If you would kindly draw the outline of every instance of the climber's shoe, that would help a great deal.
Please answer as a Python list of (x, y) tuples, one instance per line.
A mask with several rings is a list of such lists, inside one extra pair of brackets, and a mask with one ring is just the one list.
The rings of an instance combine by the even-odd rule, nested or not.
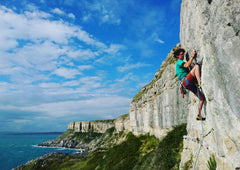
[(201, 84), (199, 84), (198, 87), (199, 90), (202, 90)]
[(202, 118), (199, 114), (196, 119), (196, 120), (200, 120), (205, 121), (207, 119), (203, 117)]

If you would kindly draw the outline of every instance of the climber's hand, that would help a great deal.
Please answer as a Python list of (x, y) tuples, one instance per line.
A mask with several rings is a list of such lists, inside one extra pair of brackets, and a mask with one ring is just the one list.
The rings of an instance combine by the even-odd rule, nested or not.
[(193, 58), (196, 57), (196, 50), (193, 50), (191, 53), (191, 55)]

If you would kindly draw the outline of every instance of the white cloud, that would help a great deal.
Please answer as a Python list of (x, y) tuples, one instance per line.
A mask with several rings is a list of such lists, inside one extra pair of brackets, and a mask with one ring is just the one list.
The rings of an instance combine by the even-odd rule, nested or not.
[(75, 19), (75, 15), (73, 13), (69, 13), (68, 16), (70, 18)]
[(163, 41), (164, 40), (156, 39), (156, 41), (162, 44), (166, 43)]
[(77, 60), (86, 60), (94, 58), (99, 55), (99, 52), (96, 52), (89, 49), (80, 49), (76, 50), (70, 49), (66, 51), (67, 56), (71, 58), (73, 58)]
[[(5, 75), (10, 75), (9, 79), (14, 83), (18, 83), (18, 91), (24, 86), (34, 86), (30, 84), (36, 81), (48, 81), (53, 74), (60, 76), (67, 79), (72, 79), (79, 75), (83, 75), (80, 71), (92, 68), (92, 65), (87, 65), (79, 66), (78, 69), (68, 69), (64, 66), (69, 66), (74, 67), (74, 60), (78, 61), (93, 59), (100, 54), (107, 53), (111, 51), (103, 51), (109, 48), (104, 44), (96, 39), (91, 35), (77, 26), (71, 25), (65, 22), (61, 21), (52, 20), (52, 15), (45, 12), (39, 11), (35, 8), (31, 11), (26, 11), (23, 13), (19, 14), (3, 6), (0, 6), (0, 16), (1, 14), (0, 23), (1, 27), (0, 28), (1, 33), (0, 38), (0, 56), (1, 54), (0, 63), (0, 74)], [(78, 39), (78, 46), (74, 46), (77, 44), (72, 39)], [(55, 12), (58, 13), (63, 13), (58, 9), (56, 7)], [(91, 45), (92, 48), (85, 48), (84, 45)]]
[(2, 31), (1, 30), (0, 40), (0, 49), (4, 51), (7, 50), (11, 49), (17, 46), (18, 44), (16, 40), (14, 39), (12, 39), (8, 38), (10, 39), (5, 39), (4, 36), (1, 36), (2, 35), (6, 34), (6, 32)]
[(67, 79), (71, 79), (75, 78), (76, 75), (81, 75), (83, 74), (76, 69), (71, 69), (62, 67), (60, 68), (59, 68), (52, 73), (53, 74), (57, 74), (55, 75), (63, 77)]
[[(100, 77), (94, 76), (90, 77), (92, 76), (86, 76), (79, 79), (82, 83), (83, 83), (87, 85), (94, 84), (98, 83), (97, 82), (102, 80), (102, 78)], [(91, 87), (90, 85), (89, 87)]]
[(51, 11), (56, 14), (63, 15), (66, 13), (58, 8), (56, 8)]
[(75, 33), (74, 35), (80, 40), (81, 40), (86, 43), (90, 45), (92, 45), (96, 46), (100, 48), (106, 48), (106, 45), (103, 43), (92, 38), (91, 39), (92, 35), (89, 35), (86, 31), (79, 29), (77, 29), (73, 32)]
[(34, 10), (32, 12), (26, 11), (24, 12), (25, 16), (29, 19), (36, 19), (40, 18), (45, 19), (50, 18), (53, 16), (50, 14), (42, 11)]
[(104, 51), (108, 53), (114, 55), (112, 54), (117, 54), (121, 49), (125, 49), (126, 48), (122, 45), (116, 44), (110, 44), (109, 48), (105, 49)]
[(47, 41), (43, 42), (45, 43), (39, 44), (29, 44), (20, 49), (16, 50), (16, 53), (11, 55), (15, 55), (15, 60), (19, 65), (25, 67), (25, 68), (29, 68), (33, 67), (35, 69), (42, 71), (50, 71), (56, 68), (56, 61), (59, 56), (60, 55), (64, 54), (64, 50), (62, 49), (57, 45), (51, 42)]
[(68, 81), (63, 83), (62, 85), (65, 86), (79, 86), (80, 85), (80, 81), (78, 80), (71, 80), (73, 81)]
[(77, 69), (82, 70), (88, 70), (93, 68), (93, 66), (91, 65), (82, 65), (77, 67), (79, 68)]
[(151, 35), (153, 36), (150, 36), (150, 41), (155, 41), (161, 44), (164, 44), (165, 42), (159, 38), (159, 36), (156, 32)]
[(83, 16), (83, 20), (86, 21), (90, 21), (93, 19), (97, 19), (97, 21), (101, 24), (112, 24), (117, 25), (121, 24), (122, 20), (122, 16), (127, 13), (125, 10), (130, 3), (131, 5), (131, 2), (123, 0), (122, 1), (118, 1), (100, 0), (95, 0), (91, 2), (91, 3), (87, 1), (84, 4), (84, 9), (87, 9), (85, 15)]
[(0, 5), (0, 14), (1, 16), (0, 20), (1, 28), (1, 32), (6, 33), (0, 36), (1, 41), (13, 41), (17, 39), (21, 39), (30, 40), (35, 42), (41, 40), (47, 40), (54, 41), (58, 43), (68, 43), (71, 38), (76, 37), (81, 41), (85, 43), (93, 45), (99, 47), (106, 47), (104, 44), (92, 38), (86, 31), (82, 30), (78, 27), (74, 26), (70, 26), (69, 24), (62, 21), (61, 20), (57, 21), (51, 21), (51, 15), (44, 12), (35, 11), (31, 12), (26, 12), (23, 14), (18, 14), (7, 8)]
[(128, 64), (128, 63), (123, 66), (119, 66), (118, 68), (118, 71), (123, 72), (127, 71), (131, 69), (135, 69), (143, 67), (149, 67), (152, 65), (148, 64), (142, 63)]
[(91, 18), (93, 16), (89, 13), (90, 14), (85, 14), (82, 19), (84, 22), (88, 22)]
[(19, 108), (23, 111), (30, 112), (39, 112), (44, 113), (49, 116), (52, 117), (68, 117), (74, 115), (94, 115), (102, 117), (106, 117), (107, 116), (112, 115), (111, 118), (115, 118), (120, 115), (123, 114), (128, 113), (128, 110), (131, 99), (129, 98), (117, 96), (94, 96), (94, 97), (83, 100), (64, 101), (48, 103), (44, 103), (39, 105), (23, 107)]
[(52, 13), (62, 16), (66, 16), (72, 19), (75, 19), (75, 15), (72, 13), (65, 14), (67, 13), (62, 10), (58, 8), (55, 8), (51, 10)]
[(39, 87), (44, 88), (58, 88), (61, 86), (57, 83), (41, 83), (40, 82)]
[(131, 80), (136, 81), (137, 81), (137, 79), (135, 75), (132, 74), (134, 73), (129, 73), (125, 75), (124, 76), (124, 77), (120, 79), (117, 79), (114, 81), (119, 82), (126, 82)]

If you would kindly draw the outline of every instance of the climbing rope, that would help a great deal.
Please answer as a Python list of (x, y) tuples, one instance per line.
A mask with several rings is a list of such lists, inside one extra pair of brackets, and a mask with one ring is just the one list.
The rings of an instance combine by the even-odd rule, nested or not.
[(199, 100), (199, 104), (200, 116), (201, 120), (202, 134), (202, 138), (199, 148), (196, 160), (194, 166), (193, 170), (195, 170), (195, 169), (198, 159), (200, 152), (203, 142), (205, 135), (204, 134), (203, 123), (201, 113), (200, 97), (199, 92), (199, 88), (197, 87), (198, 96)]

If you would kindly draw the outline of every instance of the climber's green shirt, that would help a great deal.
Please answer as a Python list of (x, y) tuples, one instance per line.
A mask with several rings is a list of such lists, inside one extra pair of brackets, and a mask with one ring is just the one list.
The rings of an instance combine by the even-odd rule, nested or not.
[(189, 71), (189, 69), (182, 66), (184, 65), (182, 64), (186, 63), (182, 60), (178, 60), (176, 64), (176, 72), (179, 80), (181, 80), (188, 75)]

